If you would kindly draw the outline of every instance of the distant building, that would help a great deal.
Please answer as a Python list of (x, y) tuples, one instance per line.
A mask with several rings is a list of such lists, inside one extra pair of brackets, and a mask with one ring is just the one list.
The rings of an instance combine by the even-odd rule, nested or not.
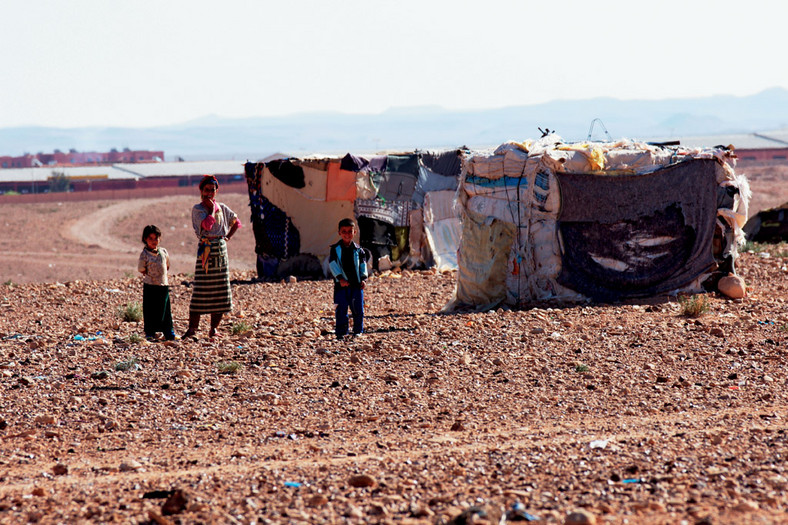
[(230, 183), (245, 183), (244, 166), (240, 161), (159, 162), (138, 162), (132, 163), (116, 163), (97, 166), (92, 165), (55, 167), (51, 166), (42, 166), (22, 168), (12, 168), (0, 170), (0, 195), (9, 192), (26, 193), (44, 193), (49, 191), (50, 184), (54, 177), (61, 175), (68, 178), (70, 191), (77, 192), (112, 190), (127, 190), (153, 188), (191, 187), (197, 184), (205, 174), (215, 175), (221, 184)]
[(779, 130), (757, 133), (679, 137), (682, 146), (697, 147), (712, 147), (718, 145), (734, 145), (737, 158), (741, 162), (750, 162), (783, 164), (788, 163), (788, 129)]
[(15, 157), (7, 156), (0, 156), (0, 168), (4, 169), (17, 168), (27, 168), (47, 166), (75, 166), (108, 165), (118, 163), (158, 162), (164, 160), (164, 151), (132, 150), (124, 147), (123, 152), (113, 149), (108, 152), (79, 152), (73, 149), (68, 152), (56, 150), (52, 153), (27, 154)]

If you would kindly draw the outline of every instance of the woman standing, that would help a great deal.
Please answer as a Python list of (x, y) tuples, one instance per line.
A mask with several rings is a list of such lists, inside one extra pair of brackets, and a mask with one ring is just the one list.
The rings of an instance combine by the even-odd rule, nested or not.
[(199, 184), (201, 202), (192, 207), (192, 221), (194, 230), (199, 240), (193, 289), (189, 312), (189, 326), (182, 338), (193, 337), (198, 329), (201, 314), (211, 314), (209, 337), (214, 337), (224, 313), (232, 310), (232, 296), (229, 277), (229, 268), (226, 243), (235, 233), (241, 224), (235, 213), (223, 203), (218, 203), (215, 199), (219, 184), (215, 176), (205, 175)]

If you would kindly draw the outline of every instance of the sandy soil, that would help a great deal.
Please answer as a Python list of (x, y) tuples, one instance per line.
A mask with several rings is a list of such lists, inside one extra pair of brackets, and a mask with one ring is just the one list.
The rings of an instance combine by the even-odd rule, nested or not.
[[(199, 199), (195, 197), (183, 196), (166, 196), (156, 199), (117, 201), (89, 201), (77, 203), (3, 204), (3, 220), (6, 231), (14, 232), (6, 249), (0, 252), (0, 282), (63, 282), (72, 280), (107, 279), (135, 275), (138, 256), (143, 247), (141, 236), (145, 224), (156, 224), (163, 232), (161, 245), (171, 254), (171, 271), (178, 273), (193, 273), (197, 241), (191, 226), (191, 208)], [(238, 270), (255, 269), (254, 239), (249, 218), (248, 194), (224, 193), (218, 198), (236, 212), (245, 224), (228, 244), (231, 266)]]
[[(750, 286), (748, 298), (738, 301), (707, 295), (709, 311), (698, 319), (684, 316), (675, 298), (626, 304), (439, 315), (453, 290), (455, 275), (415, 272), (374, 276), (367, 291), (367, 334), (351, 341), (334, 340), (330, 282), (254, 283), (252, 270), (234, 271), (234, 311), (223, 323), (218, 338), (185, 342), (136, 343), (143, 326), (120, 319), (118, 310), (141, 298), (141, 283), (133, 274), (141, 227), (149, 221), (170, 227), (162, 243), (179, 259), (172, 294), (177, 329), (186, 328), (193, 233), (183, 226), (192, 199), (168, 198), (156, 202), (94, 203), (71, 207), (3, 208), (7, 228), (20, 234), (2, 255), (4, 271), (15, 272), (0, 287), (0, 523), (496, 523), (537, 517), (542, 523), (788, 523), (786, 448), (788, 328), (786, 258), (744, 253), (737, 267)], [(229, 248), (235, 264), (252, 266), (251, 227)], [(222, 198), (246, 219), (242, 196)]]
[(736, 168), (737, 173), (743, 173), (748, 177), (753, 193), (750, 204), (749, 215), (755, 215), (758, 211), (778, 206), (788, 201), (788, 165), (749, 164), (745, 163)]

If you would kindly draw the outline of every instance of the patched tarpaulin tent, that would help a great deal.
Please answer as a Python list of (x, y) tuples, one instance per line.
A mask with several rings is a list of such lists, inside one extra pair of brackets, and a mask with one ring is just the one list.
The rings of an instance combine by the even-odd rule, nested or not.
[(446, 308), (447, 312), (465, 307), (484, 311), (502, 304), (517, 308), (534, 304), (594, 301), (605, 302), (700, 290), (702, 285), (712, 288), (721, 276), (733, 273), (738, 244), (743, 241), (741, 228), (747, 216), (749, 189), (745, 178), (734, 173), (735, 156), (726, 149), (693, 150), (677, 147), (665, 147), (625, 140), (607, 143), (593, 142), (566, 144), (554, 134), (535, 142), (507, 143), (491, 152), (476, 153), (465, 158), (458, 197), (462, 210), (462, 237), (458, 257), (458, 275), (455, 295)]
[(337, 240), (337, 224), (342, 218), (355, 217), (359, 226), (359, 242), (372, 254), (374, 268), (395, 266), (420, 267), (436, 265), (441, 269), (455, 269), (460, 223), (453, 205), (461, 167), (461, 149), (442, 152), (422, 152), (382, 155), (366, 158), (348, 154), (342, 158), (302, 159), (281, 159), (264, 163), (247, 163), (245, 169), (249, 192), (260, 278), (277, 278), (290, 275), (319, 277), (330, 244)]

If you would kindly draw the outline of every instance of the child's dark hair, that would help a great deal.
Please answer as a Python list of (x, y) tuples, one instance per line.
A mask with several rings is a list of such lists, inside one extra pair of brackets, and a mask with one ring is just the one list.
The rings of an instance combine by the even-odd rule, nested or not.
[(338, 229), (340, 229), (344, 227), (351, 227), (355, 228), (356, 226), (355, 222), (353, 219), (349, 218), (345, 218), (341, 220), (340, 221), (338, 225)]
[(204, 175), (199, 184), (199, 189), (202, 190), (205, 186), (209, 184), (214, 185), (217, 190), (219, 185), (217, 178), (213, 175)]
[(152, 233), (156, 235), (156, 236), (160, 238), (162, 234), (160, 229), (154, 225), (147, 225), (144, 229), (142, 235), (142, 242), (146, 244), (148, 236)]

